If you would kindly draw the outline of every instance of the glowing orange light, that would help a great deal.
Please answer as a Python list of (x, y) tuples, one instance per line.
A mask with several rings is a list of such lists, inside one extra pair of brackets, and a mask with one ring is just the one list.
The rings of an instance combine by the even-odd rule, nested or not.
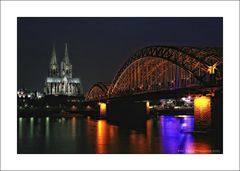
[(211, 148), (209, 144), (202, 142), (198, 142), (200, 143), (190, 143), (190, 144), (186, 146), (186, 148), (185, 152), (189, 154), (203, 154), (212, 153), (212, 152)]
[(147, 115), (150, 111), (150, 102), (148, 101), (146, 101), (146, 109)]
[(202, 97), (195, 97), (194, 102), (194, 108), (195, 106), (203, 109), (208, 107), (210, 104), (210, 98), (205, 96), (200, 96)]
[(96, 145), (97, 145), (96, 147), (97, 153), (106, 153), (106, 149), (107, 135), (107, 128), (106, 121), (100, 120), (97, 123), (97, 132), (96, 137), (97, 135), (96, 140)]
[(214, 74), (215, 73), (216, 65), (215, 63), (213, 66), (209, 66), (208, 68), (208, 72), (211, 74)]
[(106, 103), (103, 103), (99, 102), (100, 110), (100, 115), (105, 115), (106, 113)]
[(203, 96), (199, 97), (195, 97), (194, 100), (194, 119), (195, 127), (196, 129), (200, 129), (204, 130), (209, 128), (211, 125), (211, 98), (206, 96)]

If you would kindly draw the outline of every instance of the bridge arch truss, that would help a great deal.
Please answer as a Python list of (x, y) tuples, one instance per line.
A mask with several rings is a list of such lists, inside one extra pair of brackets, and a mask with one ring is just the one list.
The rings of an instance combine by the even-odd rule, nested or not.
[(153, 91), (161, 89), (178, 88), (186, 87), (195, 84), (202, 85), (207, 84), (210, 76), (209, 70), (213, 69), (211, 77), (218, 82), (222, 81), (223, 74), (222, 72), (223, 64), (222, 49), (218, 48), (206, 48), (184, 47), (151, 46), (138, 50), (132, 57), (127, 60), (117, 73), (114, 78), (110, 88), (108, 90), (108, 95), (112, 96), (126, 93), (150, 91)]
[(90, 89), (87, 93), (86, 96), (86, 100), (95, 100), (104, 98), (108, 97), (108, 89), (110, 85), (110, 83), (97, 82), (99, 83), (95, 83)]

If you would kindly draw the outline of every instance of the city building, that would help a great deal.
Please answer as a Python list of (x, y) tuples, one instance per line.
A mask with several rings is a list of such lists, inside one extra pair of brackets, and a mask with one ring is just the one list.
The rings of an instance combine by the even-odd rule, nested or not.
[(65, 53), (63, 58), (61, 62), (60, 69), (57, 62), (56, 51), (54, 45), (53, 48), (52, 54), (51, 58), (49, 68), (48, 76), (45, 81), (44, 92), (47, 95), (61, 95), (76, 96), (81, 95), (83, 94), (83, 90), (80, 78), (73, 78), (72, 75), (72, 66), (69, 59), (67, 44), (65, 44)]

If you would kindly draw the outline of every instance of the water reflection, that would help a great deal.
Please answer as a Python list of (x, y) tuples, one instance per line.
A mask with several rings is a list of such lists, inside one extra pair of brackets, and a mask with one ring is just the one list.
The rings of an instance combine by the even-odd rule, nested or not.
[(186, 116), (181, 116), (174, 117), (168, 116), (164, 116), (160, 117), (160, 128), (162, 135), (163, 139), (162, 140), (162, 148), (164, 149), (165, 153), (185, 153), (185, 149), (188, 145), (192, 143), (193, 139), (192, 140), (192, 135), (187, 132), (189, 132), (193, 131), (194, 124), (194, 120), (193, 116)]
[(135, 133), (130, 134), (130, 153), (147, 153), (145, 152), (150, 153), (148, 152), (149, 148), (148, 150), (148, 145), (149, 145), (151, 144), (147, 144), (147, 139), (145, 135), (137, 132), (133, 132)]
[(34, 129), (34, 119), (32, 116), (30, 119), (30, 134), (29, 134), (31, 141), (33, 139)]
[(151, 146), (152, 140), (152, 135), (153, 137), (152, 133), (152, 129), (153, 123), (152, 125), (152, 120), (147, 120), (146, 125), (146, 131), (147, 129), (146, 133), (147, 143), (150, 147)]
[(76, 117), (73, 117), (71, 120), (71, 134), (74, 141), (76, 137)]
[(110, 124), (105, 120), (94, 120), (87, 118), (78, 118), (74, 117), (70, 118), (55, 118), (57, 119), (47, 117), (45, 118), (18, 118), (18, 152), (22, 153), (95, 153), (99, 154), (106, 153), (162, 153), (166, 154), (197, 153), (212, 153), (212, 150), (216, 148), (213, 143), (211, 137), (202, 136), (194, 136), (189, 132), (193, 131), (194, 124), (194, 120), (193, 116), (183, 116), (163, 116), (158, 119), (150, 119), (146, 121), (146, 125), (143, 129), (126, 128), (119, 126)]
[(108, 129), (107, 131), (107, 124), (105, 120), (100, 120), (98, 121), (97, 122), (97, 130), (96, 145), (96, 153), (106, 153), (107, 146), (106, 142), (107, 144), (107, 137), (108, 139), (106, 132), (107, 134)]
[(194, 154), (207, 154), (212, 153), (213, 150), (212, 149), (210, 145), (211, 144), (209, 144), (205, 142), (195, 142), (193, 141), (187, 145), (185, 149), (181, 150), (185, 152), (183, 153)]
[(50, 132), (49, 121), (49, 117), (46, 117), (45, 120), (45, 140), (47, 146), (49, 142)]
[(23, 138), (23, 119), (20, 117), (18, 120), (18, 135), (20, 140), (24, 139)]

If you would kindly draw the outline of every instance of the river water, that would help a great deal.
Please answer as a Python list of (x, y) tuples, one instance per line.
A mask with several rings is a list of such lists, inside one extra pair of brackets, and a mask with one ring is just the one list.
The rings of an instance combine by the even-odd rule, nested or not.
[(18, 154), (24, 154), (89, 154), (87, 153), (96, 154), (106, 153), (115, 154), (154, 154), (164, 154), (205, 153), (222, 153), (221, 147), (213, 136), (207, 135), (195, 135), (190, 132), (194, 129), (194, 116), (179, 115), (181, 116), (161, 116), (157, 118), (147, 120), (145, 125), (139, 128), (131, 128), (123, 126), (112, 125), (105, 120), (94, 120), (86, 117), (58, 118), (51, 118), (47, 117), (39, 118), (18, 118)]

